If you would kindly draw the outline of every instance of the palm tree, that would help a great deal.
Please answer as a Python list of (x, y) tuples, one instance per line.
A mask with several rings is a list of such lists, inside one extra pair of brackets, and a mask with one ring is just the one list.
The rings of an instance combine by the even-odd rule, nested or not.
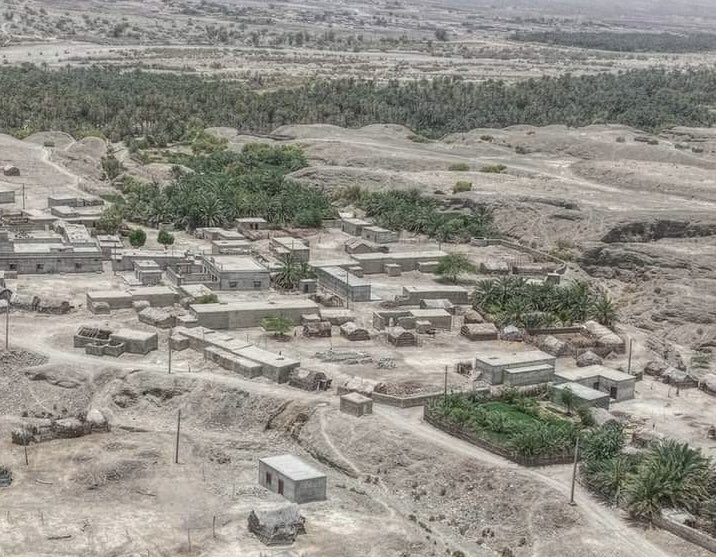
[(608, 327), (612, 327), (618, 317), (615, 306), (606, 293), (601, 292), (592, 305), (591, 312), (592, 316), (601, 324)]
[(682, 508), (696, 513), (700, 505), (709, 498), (708, 488), (710, 479), (713, 475), (710, 462), (700, 451), (689, 447), (687, 443), (682, 443), (672, 440), (666, 440), (651, 448), (641, 463), (637, 471), (626, 486), (627, 508), (632, 515), (639, 518), (651, 518), (660, 512), (663, 507)]
[(560, 392), (559, 399), (561, 404), (567, 408), (567, 414), (572, 416), (572, 410), (576, 402), (576, 398), (574, 393), (569, 386), (565, 386)]
[(297, 288), (301, 280), (312, 277), (313, 273), (309, 266), (306, 262), (297, 260), (292, 254), (282, 259), (281, 268), (274, 278), (274, 283), (279, 289), (292, 290)]

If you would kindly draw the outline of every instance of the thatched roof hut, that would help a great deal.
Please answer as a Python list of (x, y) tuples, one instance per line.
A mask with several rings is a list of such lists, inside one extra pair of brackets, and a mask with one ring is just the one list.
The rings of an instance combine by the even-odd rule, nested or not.
[(401, 327), (395, 327), (387, 330), (388, 338), (388, 342), (397, 347), (417, 346), (417, 338), (414, 333)]
[(308, 391), (327, 390), (333, 381), (323, 372), (300, 368), (299, 368), (292, 371), (289, 375), (288, 384), (293, 387)]
[(491, 323), (482, 323), (480, 324), (464, 324), (461, 328), (460, 334), (472, 341), (479, 341), (498, 340), (498, 331), (495, 325)]
[(303, 327), (303, 337), (318, 337), (322, 338), (327, 337), (331, 337), (332, 333), (332, 326), (330, 322), (326, 321), (322, 321), (318, 322), (314, 322), (306, 323)]
[(305, 534), (305, 519), (300, 513), (299, 508), (295, 504), (279, 508), (260, 511), (255, 510), (251, 511), (248, 518), (248, 530), (257, 536), (261, 542), (267, 545), (290, 545), (294, 543), (298, 535)]
[(341, 335), (351, 341), (366, 341), (370, 339), (370, 336), (368, 330), (359, 326), (353, 322), (348, 322), (340, 326), (340, 331)]
[(484, 322), (484, 318), (482, 316), (477, 310), (473, 309), (469, 309), (464, 315), (464, 324), (480, 324)]

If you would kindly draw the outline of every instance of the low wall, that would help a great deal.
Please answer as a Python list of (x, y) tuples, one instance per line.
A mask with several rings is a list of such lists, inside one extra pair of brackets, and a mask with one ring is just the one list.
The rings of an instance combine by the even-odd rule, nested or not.
[(396, 396), (379, 393), (374, 391), (371, 396), (374, 402), (400, 408), (409, 408), (422, 406), (435, 399), (443, 396), (442, 392), (415, 395), (416, 396)]
[(566, 270), (568, 266), (566, 262), (552, 255), (536, 249), (513, 242), (502, 239), (480, 238), (472, 240), (472, 244), (485, 246), (498, 245), (513, 249), (520, 252), (526, 253), (534, 257), (540, 261), (545, 261), (554, 263), (560, 266), (556, 271), (559, 274), (563, 274)]
[(534, 467), (558, 464), (565, 464), (573, 462), (574, 456), (572, 452), (565, 453), (558, 455), (534, 457), (525, 457), (517, 454), (471, 432), (465, 431), (432, 414), (426, 405), (424, 412), (424, 419), (427, 423), (440, 430), (450, 435), (482, 448), (490, 452), (527, 467)]
[(656, 526), (672, 533), (680, 537), (713, 553), (716, 553), (716, 539), (705, 533), (660, 515), (654, 518), (653, 522)]

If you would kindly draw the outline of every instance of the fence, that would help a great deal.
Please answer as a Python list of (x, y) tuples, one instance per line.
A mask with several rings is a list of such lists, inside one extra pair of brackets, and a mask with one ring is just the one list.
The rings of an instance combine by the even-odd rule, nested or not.
[(475, 433), (464, 430), (439, 417), (430, 411), (427, 405), (424, 409), (424, 419), (427, 423), (440, 430), (450, 435), (524, 466), (529, 467), (536, 467), (550, 465), (571, 463), (574, 459), (572, 452), (565, 452), (553, 455), (543, 456), (524, 456), (506, 448), (500, 446)]
[(716, 553), (716, 539), (701, 531), (681, 523), (675, 521), (663, 515), (654, 517), (653, 522), (656, 526), (672, 533), (682, 538), (711, 552)]
[(408, 408), (422, 406), (433, 400), (443, 396), (443, 392), (437, 392), (425, 394), (421, 394), (412, 396), (396, 396), (380, 393), (374, 391), (371, 396), (374, 402), (400, 408)]

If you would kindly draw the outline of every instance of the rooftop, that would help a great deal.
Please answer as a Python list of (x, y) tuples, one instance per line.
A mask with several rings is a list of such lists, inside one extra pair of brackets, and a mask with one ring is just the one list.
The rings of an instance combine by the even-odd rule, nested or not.
[(562, 370), (555, 374), (561, 378), (576, 382), (587, 378), (600, 377), (616, 382), (621, 382), (630, 380), (634, 381), (635, 377), (626, 373), (601, 365), (590, 365), (592, 366)]
[(343, 283), (351, 287), (355, 287), (370, 286), (370, 281), (359, 277), (337, 266), (328, 266), (320, 268), (320, 270)]
[(544, 361), (555, 362), (555, 357), (539, 350), (531, 350), (529, 351), (510, 352), (508, 351), (502, 352), (496, 351), (489, 354), (479, 354), (475, 357), (479, 362), (486, 363), (492, 366), (505, 366), (516, 367), (523, 364), (539, 361)]
[(367, 402), (371, 401), (371, 399), (359, 393), (355, 392), (352, 392), (341, 396), (341, 400), (346, 400), (356, 404), (363, 404)]
[(294, 455), (287, 454), (271, 457), (261, 458), (260, 461), (291, 479), (296, 481), (327, 477), (321, 472)]
[(193, 312), (198, 315), (206, 313), (227, 312), (254, 311), (253, 310), (267, 311), (286, 309), (306, 309), (315, 312), (318, 306), (315, 302), (307, 299), (293, 299), (295, 300), (237, 302), (227, 303), (213, 303), (194, 305), (190, 307)]
[(589, 401), (599, 400), (608, 396), (608, 394), (583, 385), (575, 382), (568, 382), (553, 386), (555, 390), (561, 391), (568, 388), (577, 398)]
[(224, 255), (204, 256), (205, 263), (215, 266), (223, 272), (268, 272), (267, 269), (252, 258), (246, 256)]

